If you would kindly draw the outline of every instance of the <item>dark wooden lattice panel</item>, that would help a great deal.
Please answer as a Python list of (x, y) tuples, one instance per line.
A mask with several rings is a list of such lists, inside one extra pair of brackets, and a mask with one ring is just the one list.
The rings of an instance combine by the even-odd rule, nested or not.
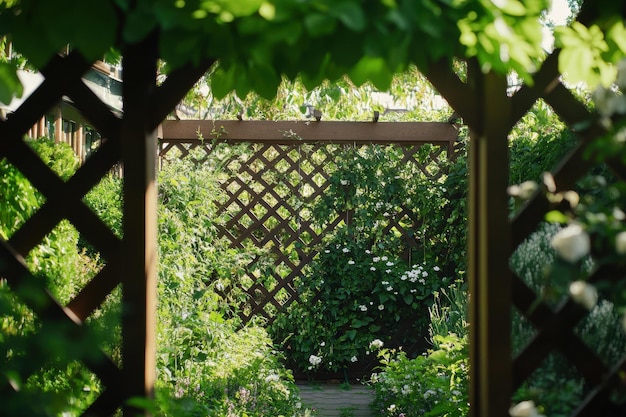
[[(548, 355), (558, 351), (585, 379), (585, 398), (571, 416), (601, 416), (608, 410), (612, 390), (625, 385), (626, 356), (614, 364), (606, 364), (577, 336), (574, 327), (588, 312), (569, 300), (554, 309), (544, 303), (537, 303), (539, 296), (518, 277), (510, 274), (508, 260), (513, 250), (536, 229), (551, 206), (543, 194), (538, 192), (510, 222), (504, 194), (509, 167), (501, 159), (506, 153), (506, 138), (511, 129), (540, 97), (579, 135), (579, 144), (553, 171), (558, 192), (571, 189), (576, 181), (592, 167), (591, 159), (583, 157), (588, 145), (606, 133), (594, 115), (562, 84), (558, 70), (558, 49), (548, 57), (534, 77), (534, 85), (523, 87), (511, 96), (507, 92), (506, 80), (494, 74), (482, 74), (474, 62), (469, 62), (470, 82), (464, 83), (452, 71), (435, 64), (427, 76), (437, 89), (459, 113), (470, 130), (470, 196), (469, 271), (472, 296), (470, 307), (471, 333), (470, 347), (473, 416), (496, 416), (505, 414), (511, 403), (511, 393), (530, 377)], [(513, 359), (510, 353), (510, 314), (512, 304), (536, 327), (536, 333), (528, 345)], [(601, 266), (590, 278), (591, 283), (600, 279), (623, 279), (624, 271)], [(626, 178), (626, 167), (618, 161), (608, 159), (607, 164), (623, 182)], [(590, 20), (583, 9), (578, 18), (583, 22)], [(590, 126), (582, 131), (574, 128), (582, 125)]]
[[(130, 397), (149, 397), (154, 383), (154, 358), (150, 353), (153, 342), (149, 323), (155, 318), (149, 302), (155, 297), (150, 293), (150, 282), (157, 282), (146, 265), (156, 259), (135, 255), (156, 252), (156, 239), (151, 243), (144, 232), (156, 229), (156, 220), (149, 215), (151, 207), (149, 200), (126, 198), (124, 213), (125, 226), (123, 239), (118, 238), (83, 202), (83, 196), (120, 162), (124, 163), (126, 196), (144, 196), (154, 178), (154, 160), (150, 158), (150, 143), (156, 144), (156, 136), (145, 132), (156, 131), (157, 125), (181, 98), (206, 68), (184, 68), (174, 73), (159, 89), (155, 88), (156, 57), (145, 52), (157, 50), (146, 44), (129, 47), (124, 54), (124, 82), (132, 88), (125, 88), (124, 99), (125, 115), (119, 119), (82, 81), (81, 76), (91, 66), (77, 53), (55, 57), (41, 72), (46, 79), (16, 111), (0, 122), (0, 156), (16, 167), (45, 198), (45, 202), (6, 240), (0, 239), (0, 276), (20, 298), (38, 317), (41, 329), (58, 329), (60, 324), (66, 330), (57, 336), (85, 345), (88, 341), (93, 350), (82, 358), (83, 363), (102, 383), (101, 393), (83, 413), (90, 416), (111, 416), (120, 408), (126, 415), (136, 415), (141, 412), (125, 403)], [(46, 165), (22, 138), (32, 125), (59, 102), (63, 96), (69, 97), (76, 108), (105, 139), (102, 145), (70, 179), (64, 182)], [(75, 228), (100, 254), (106, 265), (64, 305), (56, 299), (46, 287), (42, 279), (31, 272), (23, 259), (64, 219), (68, 219)], [(123, 299), (134, 306), (133, 312), (122, 318), (122, 363), (116, 362), (98, 346), (86, 322), (111, 292), (121, 284)], [(0, 390), (12, 393), (17, 388), (3, 375)], [(21, 376), (24, 380), (41, 366), (32, 367)], [(35, 365), (45, 358), (32, 358)], [(148, 107), (147, 102), (160, 104)], [(140, 224), (148, 225), (145, 230)]]
[[(80, 80), (81, 74), (89, 68), (89, 63), (83, 61), (76, 53), (65, 57), (58, 57), (42, 70), (46, 80), (25, 102), (22, 106), (5, 121), (0, 122), (0, 136), (3, 145), (0, 154), (23, 173), (26, 178), (45, 196), (45, 203), (6, 241), (0, 242), (0, 275), (8, 281), (10, 288), (20, 293), (20, 288), (28, 288), (22, 300), (38, 315), (44, 327), (50, 324), (61, 322), (74, 328), (72, 332), (78, 340), (89, 336), (83, 322), (97, 307), (105, 295), (119, 283), (119, 277), (111, 272), (122, 242), (82, 203), (82, 197), (120, 158), (119, 136), (120, 122)], [(70, 96), (80, 110), (106, 133), (109, 139), (95, 155), (67, 182), (60, 180), (39, 158), (22, 139), (25, 132), (48, 109), (60, 101), (62, 95)], [(52, 296), (41, 280), (32, 274), (22, 259), (65, 217), (101, 252), (108, 263), (98, 274), (66, 307)], [(100, 349), (84, 360), (85, 366), (98, 377), (103, 385), (103, 392), (85, 412), (97, 415), (109, 415), (122, 404), (125, 397), (119, 382), (122, 378), (120, 368)], [(98, 289), (99, 297), (89, 293), (99, 284), (106, 283)], [(2, 389), (13, 389), (9, 385)]]
[[(373, 145), (366, 139), (353, 140), (349, 143), (338, 143), (328, 140), (304, 141), (296, 140), (269, 141), (262, 138), (240, 145), (227, 139), (212, 143), (191, 139), (186, 142), (162, 140), (160, 156), (166, 158), (190, 158), (199, 163), (209, 159), (210, 165), (222, 167), (219, 179), (225, 197), (216, 202), (218, 216), (227, 215), (227, 221), (218, 227), (220, 236), (229, 240), (232, 247), (252, 247), (266, 250), (271, 266), (262, 265), (267, 259), (254, 258), (246, 267), (246, 276), (232, 279), (236, 288), (224, 288), (225, 294), (235, 291), (246, 295), (246, 302), (238, 308), (244, 323), (256, 316), (262, 317), (270, 324), (278, 312), (299, 299), (293, 283), (295, 279), (303, 275), (303, 269), (316, 255), (323, 238), (342, 224), (351, 221), (351, 213), (337, 213), (323, 225), (313, 223), (311, 208), (323, 196), (330, 184), (329, 180), (346, 147), (362, 150)], [(424, 147), (424, 142), (394, 143), (393, 139), (378, 142), (395, 147), (401, 153), (398, 163), (407, 177), (420, 176), (436, 182), (444, 173), (442, 167), (455, 136), (431, 139), (435, 144)], [(403, 257), (410, 261), (410, 249), (420, 246), (415, 231), (420, 222), (418, 215), (406, 207), (401, 206), (390, 209), (382, 228), (385, 233), (401, 233), (408, 249)], [(444, 125), (446, 135), (456, 131), (452, 125)], [(258, 122), (244, 122), (252, 125), (251, 131)], [(230, 132), (231, 128), (224, 128), (221, 132)], [(224, 151), (224, 146), (230, 147), (231, 151)]]

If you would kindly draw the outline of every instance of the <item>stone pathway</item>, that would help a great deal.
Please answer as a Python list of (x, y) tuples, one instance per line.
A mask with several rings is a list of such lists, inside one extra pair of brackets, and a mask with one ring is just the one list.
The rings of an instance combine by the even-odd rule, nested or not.
[(316, 416), (321, 417), (373, 417), (370, 405), (373, 399), (373, 393), (371, 388), (363, 385), (355, 384), (347, 386), (345, 385), (325, 383), (297, 383), (303, 405), (316, 410)]

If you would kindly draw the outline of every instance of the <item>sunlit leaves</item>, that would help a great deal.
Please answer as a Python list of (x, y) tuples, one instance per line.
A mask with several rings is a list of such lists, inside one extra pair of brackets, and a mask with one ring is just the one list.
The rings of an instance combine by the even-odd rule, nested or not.
[(23, 87), (17, 75), (15, 64), (4, 62), (0, 62), (0, 103), (9, 104), (14, 96), (21, 97), (23, 91)]
[(563, 49), (559, 58), (559, 70), (564, 73), (569, 81), (574, 83), (585, 82), (591, 86), (601, 85), (608, 86), (616, 78), (616, 69), (601, 57), (610, 50), (602, 32), (597, 25), (587, 27), (578, 22), (574, 22), (571, 27), (565, 27), (557, 28), (555, 35), (557, 46)]
[(4, 11), (2, 17), (10, 23), (12, 38), (16, 49), (26, 57), (32, 65), (39, 68), (43, 67), (48, 61), (52, 55), (57, 53), (68, 44), (77, 49), (89, 60), (100, 59), (115, 41), (118, 22), (113, 6), (111, 2), (95, 0), (76, 2), (67, 2), (58, 0), (34, 1), (21, 2), (21, 7), (17, 5), (15, 10)]
[(501, 73), (506, 73), (513, 69), (525, 82), (532, 83), (531, 75), (536, 69), (539, 62), (545, 55), (541, 45), (542, 37), (542, 27), (539, 20), (540, 15), (548, 6), (548, 2), (544, 0), (522, 3), (515, 0), (482, 1), (476, 10), (469, 11), (466, 16), (458, 21), (458, 25), (461, 32), (460, 43), (466, 47), (466, 56), (476, 56), (484, 71), (495, 70)]

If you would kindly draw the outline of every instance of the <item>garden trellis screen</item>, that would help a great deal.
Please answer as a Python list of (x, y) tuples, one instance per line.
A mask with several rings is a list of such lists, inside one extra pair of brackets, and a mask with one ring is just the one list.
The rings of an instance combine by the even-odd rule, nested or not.
[[(328, 186), (337, 155), (346, 147), (393, 146), (402, 153), (398, 161), (408, 175), (421, 175), (434, 182), (444, 174), (442, 164), (455, 153), (454, 147), (458, 137), (458, 125), (437, 122), (407, 123), (341, 122), (205, 121), (184, 121), (165, 121), (161, 127), (159, 155), (164, 163), (171, 158), (190, 158), (199, 163), (209, 160), (213, 166), (221, 166), (220, 185), (226, 196), (214, 202), (219, 214), (228, 213), (228, 222), (217, 227), (220, 237), (227, 239), (232, 247), (252, 247), (267, 251), (269, 265), (263, 266), (260, 259), (254, 258), (243, 268), (244, 276), (229, 280), (220, 292), (227, 297), (232, 292), (244, 294), (245, 298), (238, 307), (239, 314), (244, 324), (254, 317), (261, 317), (270, 325), (277, 312), (298, 301), (298, 295), (293, 282), (317, 253), (316, 249), (326, 235), (341, 224), (350, 221), (350, 212), (337, 213), (323, 225), (314, 224), (308, 207), (323, 195)], [(421, 244), (415, 234), (420, 222), (417, 214), (404, 207), (396, 207), (384, 230), (388, 233), (401, 233), (408, 248), (418, 248)], [(228, 147), (239, 146), (239, 151), (223, 151), (222, 143)], [(409, 261), (411, 249), (402, 254)]]

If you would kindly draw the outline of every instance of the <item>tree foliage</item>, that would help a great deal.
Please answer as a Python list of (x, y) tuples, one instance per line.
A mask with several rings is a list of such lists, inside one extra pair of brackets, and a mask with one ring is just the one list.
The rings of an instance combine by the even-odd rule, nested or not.
[[(412, 63), (425, 71), (431, 63), (459, 58), (476, 57), (483, 69), (507, 73), (514, 70), (527, 83), (545, 55), (542, 45), (541, 17), (550, 3), (546, 0), (521, 1), (517, 0), (488, 1), (332, 0), (295, 1), (289, 0), (204, 1), (196, 0), (102, 0), (64, 2), (59, 0), (18, 0), (0, 3), (0, 36), (8, 36), (18, 50), (37, 68), (43, 67), (50, 58), (68, 43), (90, 60), (99, 59), (109, 52), (111, 47), (119, 51), (153, 33), (159, 36), (160, 55), (170, 69), (201, 62), (221, 62), (211, 76), (212, 91), (218, 98), (234, 90), (242, 97), (253, 90), (265, 97), (273, 97), (283, 75), (294, 80), (299, 74), (308, 88), (318, 85), (325, 79), (335, 80), (347, 73), (356, 86), (370, 80), (381, 91), (389, 87), (394, 73), (404, 70)], [(577, 25), (559, 32), (558, 40), (564, 49), (561, 70), (588, 82), (607, 79), (605, 67), (611, 68), (626, 49), (621, 35), (624, 31), (623, 21), (606, 18), (621, 10), (616, 2), (602, 1), (589, 6), (601, 12), (598, 19), (588, 26)], [(0, 74), (1, 91), (5, 100), (7, 91), (18, 93), (13, 68), (3, 64)], [(587, 66), (570, 58), (582, 51)], [(590, 68), (590, 72), (581, 73), (580, 68)]]

